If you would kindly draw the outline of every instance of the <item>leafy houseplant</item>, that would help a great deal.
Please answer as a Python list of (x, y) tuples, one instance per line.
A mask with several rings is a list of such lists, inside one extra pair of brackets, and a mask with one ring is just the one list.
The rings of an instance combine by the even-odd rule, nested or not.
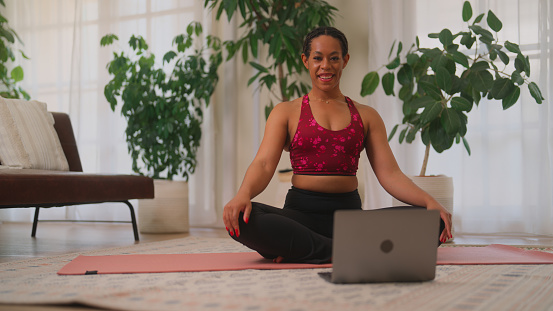
[[(14, 53), (13, 46), (16, 42), (16, 38), (20, 44), (23, 44), (16, 32), (8, 25), (8, 21), (4, 16), (0, 14), (0, 80), (2, 85), (0, 91), (0, 96), (7, 98), (20, 98), (22, 97), (28, 100), (30, 99), (29, 94), (19, 86), (19, 82), (23, 80), (24, 76), (24, 72), (21, 66), (17, 66), (9, 70), (9, 63), (16, 61), (16, 53)], [(18, 50), (23, 58), (28, 59), (22, 50)], [(4, 0), (0, 0), (0, 5), (5, 6)]]
[[(399, 135), (399, 142), (414, 142), (417, 133), (421, 133), (422, 142), (427, 146), (420, 176), (425, 176), (428, 161), (430, 146), (440, 153), (450, 148), (454, 143), (462, 142), (470, 156), (470, 148), (465, 136), (467, 132), (468, 112), (484, 98), (501, 100), (504, 111), (514, 105), (519, 98), (521, 85), (527, 85), (531, 95), (539, 105), (543, 99), (540, 89), (536, 83), (529, 81), (530, 73), (530, 59), (522, 53), (518, 45), (508, 41), (500, 44), (497, 34), (502, 28), (502, 23), (490, 9), (487, 14), (486, 21), (488, 26), (495, 34), (485, 28), (481, 23), (486, 14), (480, 14), (470, 23), (473, 15), (470, 3), (465, 0), (462, 12), (463, 21), (467, 23), (468, 29), (453, 34), (449, 29), (444, 29), (439, 33), (431, 33), (428, 37), (440, 39), (441, 48), (420, 48), (418, 38), (404, 56), (401, 55), (403, 44), (399, 42), (394, 56), (395, 41), (388, 58), (394, 57), (384, 66), (389, 70), (381, 78), (385, 94), (395, 96), (394, 84), (396, 79), (400, 86), (397, 96), (403, 101), (403, 128)], [(378, 71), (368, 72), (363, 81), (361, 95), (365, 96), (373, 93), (378, 86), (380, 79)], [(400, 125), (394, 126), (389, 136), (389, 141), (393, 138)], [(514, 57), (514, 68), (508, 69)]]
[[(222, 62), (221, 42), (216, 38), (206, 35), (207, 45), (190, 53), (195, 37), (200, 37), (203, 28), (197, 23), (191, 23), (187, 28), (187, 33), (179, 35), (173, 41), (174, 50), (168, 51), (163, 57), (163, 64), (173, 68), (169, 74), (156, 66), (154, 54), (148, 52), (148, 45), (141, 36), (132, 36), (129, 41), (132, 51), (127, 54), (114, 52), (113, 59), (106, 65), (112, 77), (103, 92), (113, 111), (120, 101), (121, 114), (127, 119), (126, 139), (133, 162), (133, 170), (138, 173), (147, 175), (156, 179), (167, 179), (172, 180), (174, 176), (180, 175), (187, 180), (189, 175), (195, 171), (197, 161), (196, 154), (201, 139), (202, 109), (209, 104), (210, 99), (218, 80), (217, 69)], [(108, 46), (119, 38), (110, 33), (101, 39), (101, 46)], [(207, 49), (210, 53), (209, 59), (205, 56)]]
[[(250, 56), (256, 59), (260, 56), (262, 47), (266, 47), (267, 52), (266, 59), (267, 67), (255, 61), (249, 61), (249, 64), (258, 71), (248, 82), (248, 86), (258, 79), (261, 87), (266, 87), (278, 101), (287, 101), (295, 96), (300, 97), (308, 92), (309, 86), (298, 79), (301, 74), (307, 72), (299, 56), (302, 50), (302, 43), (305, 36), (314, 28), (318, 26), (329, 26), (333, 24), (333, 18), (337, 9), (322, 0), (205, 0), (204, 6), (216, 11), (216, 17), (217, 21), (225, 11), (229, 21), (238, 11), (243, 20), (239, 27), (244, 32), (236, 41), (227, 41), (226, 46), (229, 53), (227, 59), (234, 57), (237, 52), (241, 50), (242, 60), (247, 64)], [(267, 117), (273, 106), (272, 100), (265, 110)]]

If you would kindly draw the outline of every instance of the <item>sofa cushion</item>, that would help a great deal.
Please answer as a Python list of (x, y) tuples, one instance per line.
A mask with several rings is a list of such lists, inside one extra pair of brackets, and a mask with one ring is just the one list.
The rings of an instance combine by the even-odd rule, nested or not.
[(47, 110), (47, 106), (44, 102), (13, 99), (7, 99), (0, 97), (0, 147), (0, 163), (5, 166), (39, 169), (68, 171), (69, 167), (57, 134), (54, 128), (54, 120), (51, 114)]

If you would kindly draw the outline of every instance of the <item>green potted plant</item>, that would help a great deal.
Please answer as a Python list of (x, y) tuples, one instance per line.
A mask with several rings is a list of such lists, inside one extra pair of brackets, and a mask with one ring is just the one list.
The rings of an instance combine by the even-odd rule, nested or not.
[[(516, 103), (519, 98), (522, 86), (526, 85), (535, 101), (540, 105), (544, 99), (536, 83), (530, 81), (530, 59), (522, 53), (518, 45), (509, 41), (499, 42), (497, 33), (502, 29), (502, 23), (491, 10), (474, 18), (470, 3), (465, 0), (462, 11), (463, 21), (467, 23), (467, 29), (454, 33), (448, 29), (444, 29), (438, 33), (432, 33), (427, 36), (439, 40), (441, 47), (431, 48), (420, 47), (418, 38), (406, 53), (402, 54), (403, 43), (393, 44), (389, 55), (390, 61), (380, 69), (386, 68), (387, 72), (380, 78), (378, 71), (369, 72), (363, 79), (361, 95), (366, 96), (372, 94), (378, 86), (381, 80), (385, 94), (398, 97), (403, 103), (403, 123), (394, 126), (389, 136), (390, 141), (400, 128), (399, 142), (413, 143), (418, 132), (426, 148), (420, 176), (426, 176), (426, 169), (431, 145), (439, 153), (449, 149), (453, 144), (462, 142), (470, 156), (470, 148), (466, 138), (468, 119), (467, 113), (480, 103), (482, 98), (501, 100), (504, 109), (508, 109)], [(489, 31), (482, 24), (485, 17)], [(397, 95), (395, 84), (396, 79), (399, 85)]]
[[(148, 51), (148, 45), (142, 37), (132, 35), (129, 41), (130, 52), (113, 52), (113, 58), (106, 66), (112, 78), (105, 87), (104, 94), (114, 112), (119, 105), (121, 114), (127, 120), (126, 137), (129, 152), (132, 158), (132, 167), (135, 172), (155, 179), (156, 199), (139, 202), (139, 222), (142, 232), (175, 232), (188, 230), (188, 210), (187, 181), (190, 174), (194, 173), (197, 162), (196, 153), (200, 143), (203, 108), (208, 105), (218, 80), (217, 70), (222, 61), (221, 43), (216, 37), (206, 36), (206, 45), (191, 52), (195, 38), (199, 37), (203, 31), (200, 23), (191, 23), (187, 28), (186, 34), (177, 35), (173, 41), (174, 49), (165, 53), (161, 65), (156, 64), (155, 55)], [(180, 196), (183, 202), (174, 204), (174, 208), (169, 208), (167, 199), (163, 198), (166, 187), (175, 188), (181, 194), (169, 194), (169, 197)], [(117, 35), (109, 34), (101, 38), (101, 46), (108, 46), (118, 40)], [(143, 206), (155, 205), (157, 199), (165, 207), (163, 212), (160, 208)], [(164, 71), (163, 66), (173, 68), (168, 74)], [(183, 181), (172, 181), (175, 176), (182, 177)], [(209, 58), (205, 57), (205, 50), (209, 50)], [(172, 225), (166, 222), (172, 220), (177, 221)], [(144, 222), (149, 218), (149, 223)]]
[[(0, 13), (0, 79), (1, 83), (0, 92), (0, 96), (7, 98), (20, 98), (22, 97), (28, 100), (30, 99), (29, 94), (18, 85), (24, 79), (24, 72), (22, 67), (18, 65), (10, 69), (11, 65), (16, 59), (16, 54), (14, 50), (16, 40), (22, 45), (23, 43), (16, 32), (8, 24), (8, 20)], [(18, 50), (24, 59), (29, 59), (22, 50)], [(4, 0), (0, 0), (0, 5), (5, 6)]]
[[(204, 0), (204, 6), (216, 12), (216, 19), (219, 20), (224, 11), (229, 21), (236, 14), (243, 18), (239, 28), (243, 31), (238, 39), (226, 42), (229, 53), (227, 58), (232, 58), (240, 52), (243, 62), (248, 63), (257, 71), (248, 81), (248, 86), (258, 79), (260, 88), (265, 87), (269, 92), (270, 96), (278, 102), (291, 100), (294, 96), (301, 97), (309, 91), (309, 85), (300, 79), (301, 75), (307, 72), (299, 56), (305, 36), (314, 28), (318, 26), (332, 26), (337, 9), (323, 0), (261, 0), (257, 1), (243, 0), (230, 1), (226, 0)], [(268, 116), (274, 105), (272, 99), (265, 107), (265, 115)], [(261, 58), (266, 60), (262, 64), (258, 60), (252, 62), (251, 58), (257, 59)]]

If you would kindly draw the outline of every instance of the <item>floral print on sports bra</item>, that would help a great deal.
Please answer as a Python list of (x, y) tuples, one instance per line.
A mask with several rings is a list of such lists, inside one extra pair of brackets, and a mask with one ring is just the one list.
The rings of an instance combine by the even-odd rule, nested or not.
[(314, 118), (310, 107), (308, 95), (304, 95), (302, 102), (300, 117), (297, 129), (289, 148), (291, 162), (294, 174), (315, 175), (340, 175), (355, 176), (358, 169), (359, 158), (361, 152), (364, 148), (364, 127), (359, 113), (352, 101), (349, 97), (345, 97), (347, 103), (350, 111), (351, 119), (350, 123), (346, 128), (336, 131), (329, 130), (319, 125)]

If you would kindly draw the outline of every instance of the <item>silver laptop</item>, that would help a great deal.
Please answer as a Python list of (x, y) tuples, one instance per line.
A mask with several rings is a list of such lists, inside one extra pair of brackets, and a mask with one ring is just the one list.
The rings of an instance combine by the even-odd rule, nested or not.
[(439, 232), (439, 212), (415, 208), (395, 210), (344, 210), (336, 211), (334, 222), (333, 253), (332, 259), (333, 267), (329, 280), (334, 283), (408, 282), (413, 281), (427, 281), (435, 278)]

